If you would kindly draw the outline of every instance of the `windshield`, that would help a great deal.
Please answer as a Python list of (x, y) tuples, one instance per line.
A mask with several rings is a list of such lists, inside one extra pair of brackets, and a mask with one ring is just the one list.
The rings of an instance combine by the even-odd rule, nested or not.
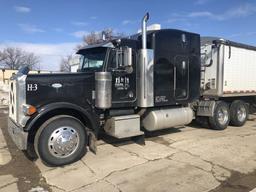
[(102, 69), (106, 54), (106, 52), (107, 48), (99, 47), (98, 48), (94, 48), (86, 50), (85, 50), (81, 53), (82, 55), (80, 59), (80, 67), (79, 67), (81, 71), (96, 70)]

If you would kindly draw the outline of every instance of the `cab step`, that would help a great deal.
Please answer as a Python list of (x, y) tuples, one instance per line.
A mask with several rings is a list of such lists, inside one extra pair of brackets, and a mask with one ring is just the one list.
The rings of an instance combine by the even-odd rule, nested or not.
[(133, 114), (135, 115), (131, 115), (117, 116), (113, 117), (107, 120), (105, 125), (104, 128), (105, 132), (109, 135), (119, 139), (132, 137), (144, 135), (144, 131), (143, 133), (140, 129), (140, 117), (141, 116)]

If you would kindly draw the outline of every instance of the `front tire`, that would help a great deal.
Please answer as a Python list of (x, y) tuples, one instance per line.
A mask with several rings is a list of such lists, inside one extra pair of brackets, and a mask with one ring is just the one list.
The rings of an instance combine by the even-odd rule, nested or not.
[(239, 126), (243, 126), (246, 122), (248, 118), (248, 108), (244, 102), (240, 100), (235, 100), (237, 101), (233, 101), (230, 107), (231, 125), (241, 127)]
[(221, 101), (217, 101), (215, 106), (214, 113), (213, 117), (209, 117), (209, 123), (211, 128), (215, 130), (222, 130), (226, 129), (229, 124), (230, 120), (229, 106), (225, 102)]
[(45, 164), (52, 166), (60, 166), (72, 163), (82, 158), (85, 154), (87, 150), (88, 139), (85, 127), (79, 120), (71, 116), (65, 115), (59, 115), (54, 117), (53, 117), (46, 121), (40, 128), (36, 134), (35, 139), (34, 146), (38, 156), (40, 157)]

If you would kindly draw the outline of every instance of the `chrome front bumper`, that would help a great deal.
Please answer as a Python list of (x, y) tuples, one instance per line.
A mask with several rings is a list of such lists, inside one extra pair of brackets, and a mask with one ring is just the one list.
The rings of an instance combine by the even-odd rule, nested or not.
[(20, 127), (14, 123), (12, 119), (9, 118), (8, 121), (8, 130), (9, 134), (11, 137), (13, 141), (20, 150), (26, 150), (27, 148), (27, 143), (28, 133), (23, 131), (23, 129), (24, 128)]

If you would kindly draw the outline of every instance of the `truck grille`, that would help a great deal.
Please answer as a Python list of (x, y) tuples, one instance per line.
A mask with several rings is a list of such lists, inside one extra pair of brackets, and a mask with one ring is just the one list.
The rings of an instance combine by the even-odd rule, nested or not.
[(9, 84), (10, 88), (9, 97), (9, 117), (12, 118), (16, 123), (17, 121), (17, 91), (16, 80), (11, 80)]

